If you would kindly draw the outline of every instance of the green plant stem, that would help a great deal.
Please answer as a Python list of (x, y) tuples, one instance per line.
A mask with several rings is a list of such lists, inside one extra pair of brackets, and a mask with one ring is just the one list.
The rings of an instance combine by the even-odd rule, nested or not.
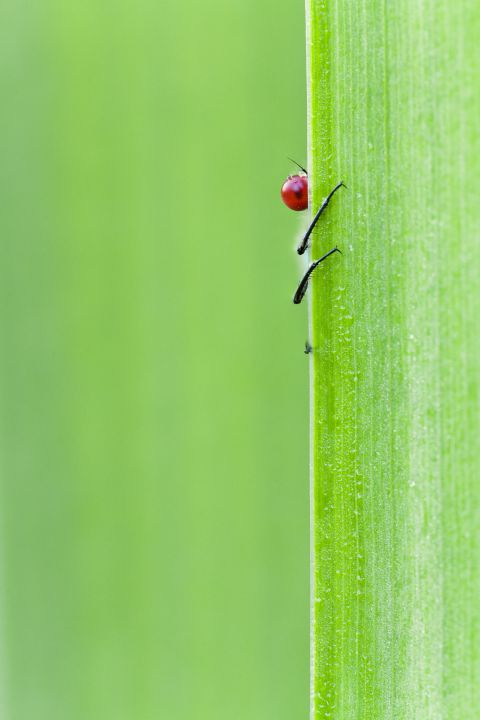
[(348, 720), (478, 720), (480, 716), (480, 514), (479, 390), (480, 382), (480, 148), (478, 125), (480, 114), (480, 7), (476, 0), (397, 0), (307, 0), (307, 59), (309, 75), (309, 137), (313, 211), (339, 179), (350, 189), (337, 193), (314, 234), (311, 257), (316, 258), (338, 243), (343, 255), (334, 255), (316, 270), (311, 282), (310, 319), (313, 352), (311, 356), (311, 430), (312, 646), (311, 719)]

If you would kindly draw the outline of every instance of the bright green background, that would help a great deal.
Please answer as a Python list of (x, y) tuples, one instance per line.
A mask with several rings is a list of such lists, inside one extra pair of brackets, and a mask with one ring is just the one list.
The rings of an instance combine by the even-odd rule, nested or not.
[(305, 161), (304, 17), (302, 3), (248, 0), (164, 3), (150, 1), (46, 0), (30, 3), (8, 0), (0, 5), (0, 84), (3, 108), (0, 118), (1, 496), (0, 695), (2, 720), (188, 720), (279, 720), (306, 717), (308, 702), (307, 362), (302, 352), (306, 329), (305, 307), (294, 308), (290, 299), (298, 274), (292, 246), (301, 221), (279, 202), (279, 185), (290, 167), (286, 154)]

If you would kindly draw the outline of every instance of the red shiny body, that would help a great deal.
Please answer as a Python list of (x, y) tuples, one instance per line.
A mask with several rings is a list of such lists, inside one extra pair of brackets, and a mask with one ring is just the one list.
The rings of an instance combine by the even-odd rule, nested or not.
[(288, 177), (281, 189), (281, 196), (284, 203), (292, 210), (299, 211), (307, 209), (308, 205), (308, 179), (306, 175), (294, 175)]

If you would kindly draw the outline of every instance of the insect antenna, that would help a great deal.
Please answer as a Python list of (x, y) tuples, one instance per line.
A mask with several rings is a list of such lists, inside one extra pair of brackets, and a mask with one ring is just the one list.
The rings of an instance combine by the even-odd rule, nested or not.
[(301, 170), (307, 175), (308, 175), (308, 171), (292, 158), (288, 157), (288, 159), (292, 162)]

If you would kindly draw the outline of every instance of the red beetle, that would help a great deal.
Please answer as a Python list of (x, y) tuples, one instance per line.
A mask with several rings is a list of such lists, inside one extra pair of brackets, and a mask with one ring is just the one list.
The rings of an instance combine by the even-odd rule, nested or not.
[[(304, 168), (294, 161), (293, 161), (303, 173), (289, 176), (283, 184), (281, 190), (281, 196), (284, 203), (291, 209), (295, 211), (301, 211), (307, 209), (308, 205), (308, 173)], [(325, 199), (316, 213), (297, 249), (298, 254), (303, 254), (307, 249), (310, 236), (314, 228), (320, 217), (328, 205), (331, 199), (340, 187), (347, 187), (341, 180), (333, 189)], [(340, 252), (336, 247), (316, 261), (311, 264), (301, 281), (297, 290), (294, 296), (293, 302), (298, 305), (303, 298), (307, 289), (309, 277), (318, 264), (335, 252)]]
[(301, 211), (307, 209), (308, 205), (308, 180), (307, 175), (293, 175), (288, 177), (282, 186), (281, 191), (281, 196), (284, 203), (291, 209), (295, 211)]

